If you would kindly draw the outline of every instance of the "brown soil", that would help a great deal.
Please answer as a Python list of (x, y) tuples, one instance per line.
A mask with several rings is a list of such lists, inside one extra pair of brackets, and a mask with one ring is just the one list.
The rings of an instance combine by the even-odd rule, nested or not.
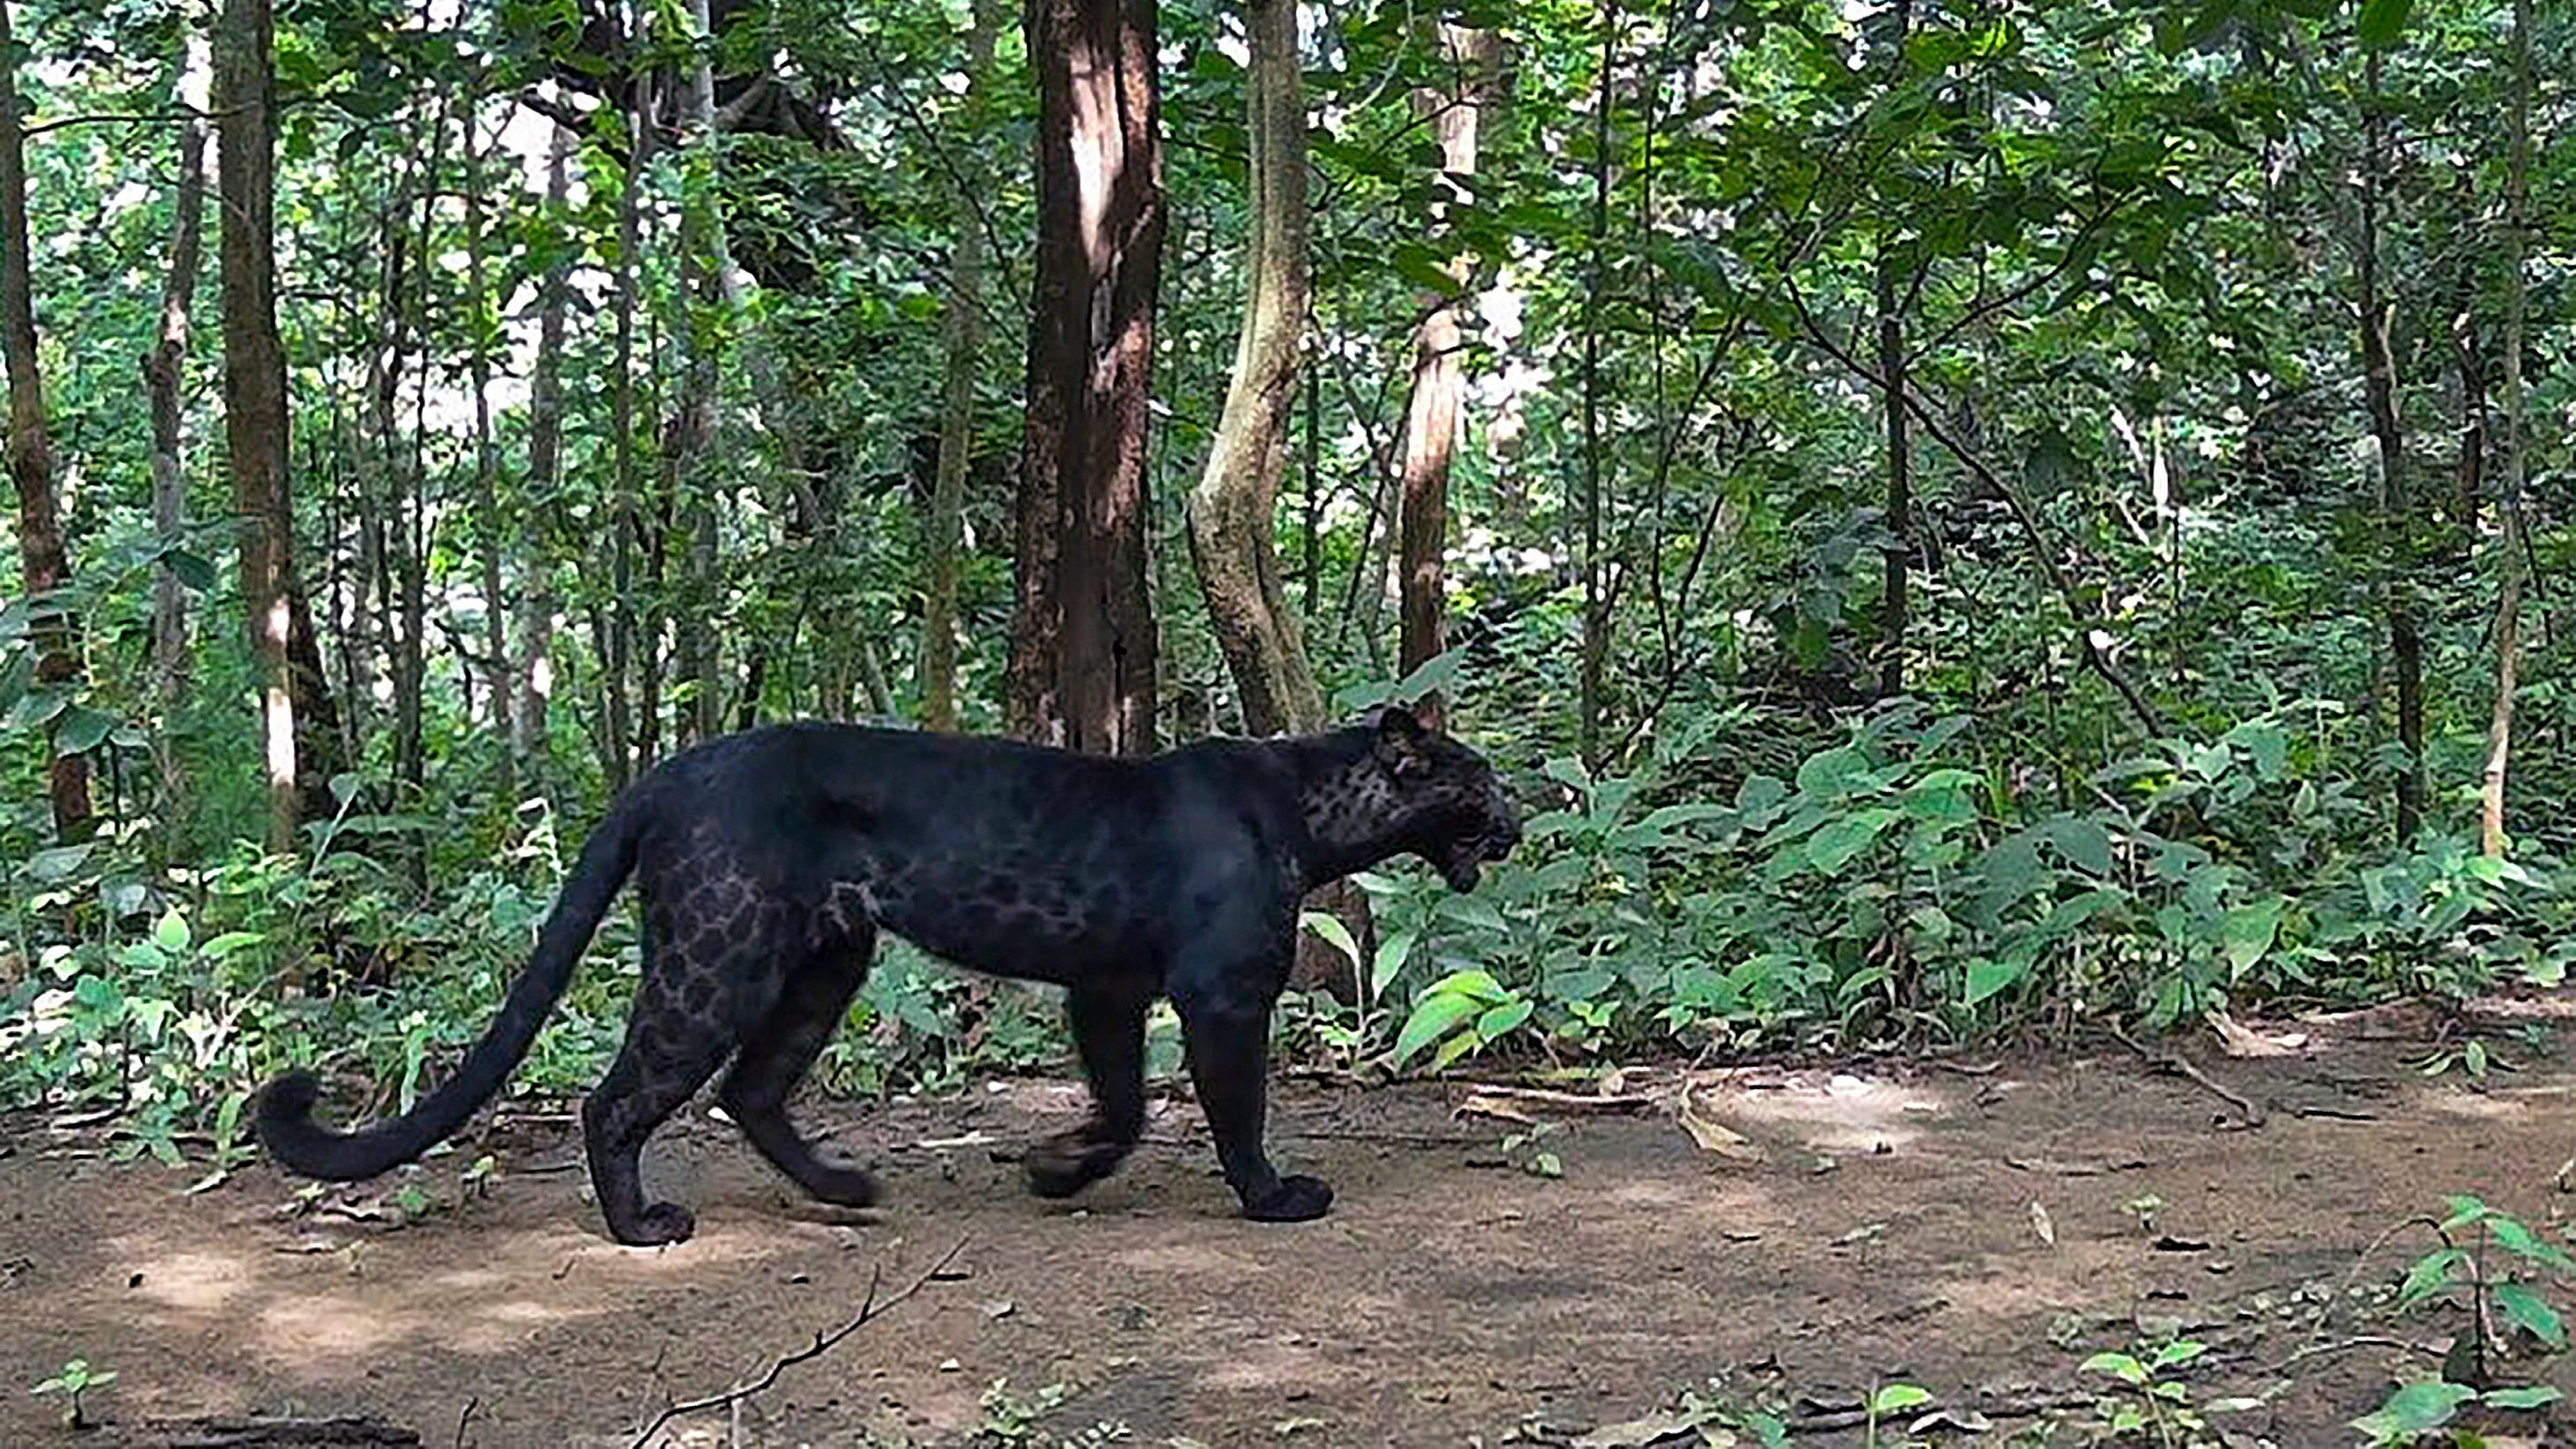
[[(2229, 1423), (2284, 1446), (2351, 1443), (2346, 1421), (2376, 1405), (2395, 1369), (2434, 1361), (2382, 1346), (2314, 1352), (2281, 1378), (2264, 1371), (2309, 1346), (2390, 1334), (2439, 1350), (2458, 1315), (2390, 1320), (2360, 1304), (2430, 1241), (2393, 1227), (2467, 1189), (2539, 1226), (2563, 1210), (2553, 1179), (2576, 1146), (2576, 1066), (2546, 1057), (2474, 1086), (2413, 1072), (2430, 1020), (2397, 1012), (2311, 1024), (2299, 1055), (2253, 1061), (2193, 1050), (2210, 1075), (2270, 1108), (2260, 1128), (2221, 1126), (2222, 1099), (2129, 1055), (1912, 1068), (1752, 1069), (1704, 1079), (1709, 1113), (1759, 1146), (1758, 1162), (1701, 1149), (1668, 1110), (1576, 1114), (1542, 1106), (1561, 1179), (1492, 1163), (1508, 1123), (1454, 1115), (1466, 1085), (1369, 1091), (1292, 1084), (1274, 1117), (1282, 1157), (1337, 1183), (1336, 1211), (1317, 1225), (1266, 1228), (1233, 1218), (1193, 1107), (1171, 1106), (1130, 1169), (1070, 1207), (1026, 1197), (1006, 1148), (1077, 1109), (1077, 1087), (1027, 1082), (882, 1110), (819, 1102), (806, 1115), (884, 1171), (890, 1201), (870, 1214), (836, 1214), (795, 1201), (724, 1125), (694, 1111), (648, 1157), (649, 1180), (699, 1213), (699, 1237), (676, 1250), (625, 1251), (601, 1237), (568, 1118), (522, 1114), (422, 1170), (296, 1207), (297, 1187), (259, 1166), (190, 1197), (191, 1175), (110, 1161), (78, 1137), (25, 1121), (0, 1138), (0, 1445), (73, 1442), (27, 1388), (74, 1355), (120, 1375), (92, 1404), (111, 1427), (79, 1442), (168, 1443), (178, 1416), (367, 1413), (442, 1446), (626, 1445), (665, 1403), (723, 1389), (912, 1280), (963, 1236), (957, 1269), (738, 1407), (676, 1421), (662, 1444), (852, 1445), (984, 1443), (988, 1387), (1057, 1400), (1027, 1443), (1079, 1442), (1096, 1425), (1136, 1445), (1461, 1445), (1552, 1441), (1649, 1412), (1713, 1378), (1812, 1419), (1888, 1378), (1922, 1383), (1946, 1405), (2008, 1411), (2082, 1390), (2084, 1356), (2178, 1324), (2213, 1344), (2196, 1396), (2297, 1382)], [(406, 1180), (444, 1206), (406, 1227), (388, 1204)], [(484, 1147), (502, 1167), (477, 1197), (459, 1179)], [(1802, 1443), (1858, 1442), (1824, 1419)], [(2126, 1204), (2161, 1198), (2151, 1233)]]

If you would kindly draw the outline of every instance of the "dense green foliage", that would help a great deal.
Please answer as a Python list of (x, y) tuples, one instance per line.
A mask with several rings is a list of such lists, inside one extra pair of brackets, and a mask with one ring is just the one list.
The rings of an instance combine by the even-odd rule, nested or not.
[[(1346, 1059), (1955, 1042), (2107, 1015), (2169, 1026), (2231, 1002), (2465, 992), (2565, 973), (2569, 613), (2576, 211), (2576, 26), (2544, 13), (2536, 31), (2521, 497), (2499, 482), (2512, 11), (2495, 0), (2037, 4), (1453, 5), (1450, 21), (1499, 29), (1507, 59), (1475, 177), (1435, 175), (1416, 93), (1450, 86), (1433, 7), (1387, 0), (1311, 12), (1316, 318), (1278, 538), (1310, 652), (1344, 707), (1391, 692), (1393, 474), (1421, 297), (1469, 281), (1467, 428), (1452, 487), (1451, 650), (1408, 686), (1445, 688), (1455, 727), (1512, 768), (1534, 810), (1529, 848), (1466, 899), (1406, 866), (1366, 881), (1379, 910), (1359, 1008), (1301, 1002), (1299, 1046)], [(294, 858), (264, 856), (253, 672), (233, 588), (210, 301), (188, 372), (190, 538), (155, 536), (137, 359), (152, 341), (170, 225), (172, 88), (193, 7), (114, 0), (15, 0), (32, 182), (34, 281), (86, 669), (72, 686), (35, 685), (24, 597), (0, 613), (0, 1095), (120, 1106), (157, 1151), (202, 1132), (230, 1152), (249, 1085), (291, 1059), (365, 1062), (400, 1091), (480, 1026), (619, 771), (716, 722), (911, 712), (955, 179), (993, 242), (962, 577), (964, 723), (999, 727), (1031, 218), (1029, 67), (1007, 26), (989, 100), (961, 102), (966, 5), (720, 4), (712, 72), (795, 102), (830, 135), (748, 125), (652, 151), (643, 166), (634, 425), (617, 437), (613, 292), (629, 154), (621, 114), (573, 98), (616, 73), (563, 0), (423, 6), (320, 0), (281, 17), (280, 224), (301, 550), (351, 760)], [(1246, 192), (1240, 26), (1221, 6), (1162, 6), (1170, 239), (1160, 306), (1154, 549), (1167, 739), (1240, 723), (1198, 596), (1180, 515), (1232, 363)], [(825, 1064), (834, 1084), (873, 1091), (1053, 1059), (1046, 1002), (965, 983), (894, 949)], [(2529, 553), (2507, 855), (2477, 842), (2509, 509)], [(486, 620), (534, 589), (551, 601), (551, 707), (528, 760), (498, 727)], [(575, 1084), (613, 1042), (634, 941), (618, 917), (522, 1084)], [(528, 488), (529, 371), (549, 267), (571, 264), (560, 478)], [(2402, 839), (2390, 600), (2411, 601), (2424, 627), (2426, 829)], [(2377, 255), (2404, 441), (2393, 505), (2364, 403), (2355, 259)], [(196, 635), (184, 694), (154, 692), (149, 590), (164, 568), (188, 585)], [(56, 841), (42, 788), (45, 740), (97, 765), (100, 833)], [(1892, 334), (1915, 401), (1908, 517), (1889, 515), (1882, 347)], [(523, 97), (583, 122), (568, 203), (545, 203), (546, 124)], [(651, 59), (682, 79), (699, 58), (685, 4), (651, 3)], [(398, 669), (399, 595), (417, 569), (422, 675)], [(604, 640), (619, 610), (641, 617), (639, 657), (614, 681)], [(474, 360), (492, 369), (493, 466), (474, 439)], [(718, 238), (754, 281), (738, 300), (705, 283)], [(692, 448), (678, 418), (712, 386), (717, 435)], [(637, 700), (636, 741), (607, 736), (612, 684)], [(1598, 717), (1582, 714), (1586, 647), (1599, 653)], [(2376, 104), (2391, 140), (2374, 160), (2362, 118)], [(1911, 593), (1890, 611), (1890, 551)]]

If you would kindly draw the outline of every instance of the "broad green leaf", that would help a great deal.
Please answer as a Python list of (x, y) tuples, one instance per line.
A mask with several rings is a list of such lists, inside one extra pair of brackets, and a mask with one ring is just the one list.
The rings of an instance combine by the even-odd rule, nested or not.
[(2565, 1329), (2560, 1313), (2528, 1285), (2508, 1283), (2494, 1287), (2493, 1298), (2496, 1304), (2512, 1322), (2524, 1328), (2553, 1350), (2562, 1350), (2568, 1345)]
[(1966, 976), (1963, 1004), (1972, 1008), (2020, 982), (2028, 972), (2027, 964), (2018, 961), (1983, 958), (1970, 963)]
[(187, 950), (192, 935), (184, 917), (175, 907), (161, 917), (154, 927), (154, 941), (161, 949), (174, 955)]
[(1518, 999), (1492, 1007), (1478, 1017), (1475, 1029), (1478, 1036), (1488, 1042), (1496, 1040), (1525, 1023), (1532, 1013), (1533, 1004), (1526, 999)]
[(2247, 721), (2236, 726), (2223, 737), (2221, 743), (2244, 749), (2253, 760), (2258, 777), (2266, 782), (2278, 782), (2285, 777), (2289, 736), (2280, 726), (2269, 721)]
[(2085, 817), (2060, 815), (2050, 820), (2042, 828), (2046, 839), (2071, 863), (2100, 876), (2110, 875), (2112, 868), (2112, 841), (2108, 830), (2099, 821)]
[(2240, 975), (2260, 961), (2273, 946), (2279, 922), (2287, 902), (2285, 897), (2275, 896), (2264, 901), (2232, 908), (2227, 912), (2222, 933), (2230, 966)]
[(1840, 797), (1869, 774), (1868, 760), (1858, 749), (1850, 746), (1840, 746), (1811, 755), (1801, 766), (1796, 777), (1798, 789), (1809, 794), (1828, 797)]
[(2426, 1254), (2413, 1265), (2402, 1282), (2397, 1306), (2401, 1308), (2413, 1306), (2445, 1286), (2453, 1269), (2468, 1264), (2470, 1256), (2465, 1249), (2445, 1248)]
[(2560, 1402), (2566, 1397), (2558, 1389), (2545, 1385), (2528, 1386), (2487, 1390), (2482, 1397), (2484, 1403), (2492, 1407), (2512, 1411), (2528, 1411)]
[(1886, 828), (1900, 818), (1899, 811), (1883, 808), (1873, 808), (1832, 820), (1817, 830), (1806, 844), (1806, 856), (1809, 863), (1826, 875), (1835, 875), (1872, 844)]
[(2526, 1225), (2511, 1217), (2496, 1215), (2488, 1220), (2488, 1229), (2500, 1245), (2524, 1260), (2538, 1262), (2565, 1272), (2576, 1272), (2576, 1259), (2571, 1259), (2566, 1251), (2534, 1235)]
[(2421, 1381), (2396, 1389), (2377, 1412), (2356, 1421), (2354, 1426), (2368, 1433), (2401, 1442), (2441, 1427), (2452, 1419), (2460, 1407), (2478, 1396), (2478, 1391), (2467, 1386), (2438, 1381)]
[(1308, 911), (1300, 914), (1300, 924), (1331, 945), (1355, 966), (1360, 963), (1362, 951), (1342, 921), (1329, 913)]
[(1459, 1026), (1483, 1010), (1483, 1004), (1470, 997), (1452, 993), (1436, 993), (1427, 996), (1418, 1003), (1400, 1031), (1394, 1048), (1396, 1064), (1400, 1066), (1424, 1047), (1447, 1036)]
[(2108, 1374), (2130, 1384), (2144, 1384), (2149, 1376), (2145, 1365), (2131, 1355), (2114, 1351), (2104, 1351), (2092, 1355), (2080, 1367), (2080, 1372)]
[(1420, 937), (1419, 931), (1409, 928), (1402, 928), (1391, 932), (1379, 942), (1368, 988), (1372, 1000), (1377, 1000), (1402, 970)]
[(1900, 1412), (1932, 1402), (1933, 1397), (1930, 1392), (1916, 1385), (1905, 1383), (1897, 1383), (1882, 1386), (1872, 1398), (1871, 1411), (1881, 1415)]
[(2403, 34), (2412, 9), (2412, 0), (2362, 0), (2355, 27), (2356, 37), (2365, 48), (2384, 49), (2394, 44)]

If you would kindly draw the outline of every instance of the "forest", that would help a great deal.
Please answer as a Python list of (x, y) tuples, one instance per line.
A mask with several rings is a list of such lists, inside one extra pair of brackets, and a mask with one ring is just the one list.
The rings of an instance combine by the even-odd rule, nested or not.
[[(0, 1320), (0, 1442), (614, 1444), (2548, 1444), (2576, 1424), (2562, 1307), (2576, 1303), (2576, 1066), (2561, 1038), (2575, 944), (2576, 15), (2523, 0), (1025, 0), (0, 0), (0, 340), (13, 497), (0, 576)], [(572, 1108), (614, 1055), (642, 966), (637, 913), (620, 904), (494, 1115), (417, 1166), (368, 1184), (307, 1183), (264, 1163), (251, 1123), (262, 1082), (315, 1070), (347, 1112), (408, 1108), (483, 1034), (592, 828), (657, 762), (741, 729), (820, 718), (1143, 757), (1206, 737), (1314, 733), (1398, 703), (1494, 763), (1526, 832), (1472, 893), (1393, 861), (1307, 898), (1270, 1048), (1282, 1152), (1332, 1165), (1351, 1195), (1325, 1225), (1266, 1228), (1228, 1218), (1170, 1006), (1148, 1020), (1152, 1120), (1128, 1172), (1064, 1209), (1020, 1195), (1011, 1145), (1084, 1101), (1057, 994), (966, 974), (890, 939), (807, 1082), (805, 1116), (887, 1173), (889, 1200), (855, 1219), (800, 1204), (698, 1108), (666, 1153), (724, 1228), (656, 1257), (599, 1237)]]

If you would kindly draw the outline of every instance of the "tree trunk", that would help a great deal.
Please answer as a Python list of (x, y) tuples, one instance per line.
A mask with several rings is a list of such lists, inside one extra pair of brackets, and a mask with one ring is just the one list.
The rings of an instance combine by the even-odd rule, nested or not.
[(2496, 684), (2482, 784), (2481, 841), (2485, 854), (2499, 857), (2506, 851), (2505, 806), (2518, 660), (2522, 571), (2524, 566), (2522, 496), (2526, 473), (2523, 358), (2527, 328), (2526, 258), (2529, 218), (2529, 117), (2533, 84), (2531, 49), (2532, 0), (2514, 0), (2512, 41), (2513, 99), (2507, 115), (2508, 168), (2504, 258), (2506, 298), (2500, 387), (2503, 430), (2500, 464), (2503, 521), (2500, 594), (2496, 622)]
[(288, 485), (288, 415), (284, 363), (275, 320), (273, 172), (274, 79), (270, 68), (271, 8), (268, 0), (226, 0), (214, 40), (214, 86), (219, 138), (220, 270), (223, 298), (225, 427), (235, 505), (241, 521), (240, 586), (258, 666), (264, 766), (269, 800), (268, 845), (280, 853), (293, 850), (299, 818), (299, 723), (292, 665), (292, 524)]
[(2366, 87), (2364, 119), (2366, 157), (2360, 190), (2357, 283), (2365, 395), (2379, 462), (2379, 509), (2388, 565), (2386, 608), (2397, 697), (2399, 738), (2405, 760), (2396, 786), (2396, 826), (2400, 842), (2411, 841), (2422, 826), (2425, 800), (2422, 638), (2412, 593), (2413, 518), (2406, 476), (2393, 353), (2389, 336), (2394, 310), (2381, 296), (2378, 275), (2378, 210), (2387, 176), (2386, 118), (2380, 82), (2382, 59), (2376, 50), (2365, 61)]
[(1608, 220), (1611, 191), (1611, 127), (1620, 4), (1614, 0), (1602, 7), (1593, 171), (1594, 190), (1590, 227), (1590, 261), (1583, 312), (1581, 400), (1582, 445), (1581, 508), (1582, 623), (1578, 688), (1578, 752), (1587, 765), (1598, 767), (1604, 715), (1603, 692), (1609, 641), (1608, 592), (1602, 548), (1603, 498), (1605, 463), (1600, 425), (1602, 393), (1599, 362), (1607, 289)]
[[(414, 414), (408, 464), (398, 472), (398, 483), (409, 491), (395, 518), (400, 546), (388, 555), (398, 590), (396, 609), (399, 625), (394, 658), (395, 770), (400, 809), (418, 809), (426, 800), (427, 577), (434, 545), (426, 479), (427, 411), (432, 379), (428, 350), (433, 301), (438, 209), (443, 193), (444, 148), (448, 129), (447, 107), (438, 104), (428, 111), (432, 128), (425, 167), (420, 176), (420, 212), (412, 275), (416, 290), (410, 314), (411, 338), (422, 347), (414, 394)], [(427, 883), (425, 843), (416, 840), (405, 853), (414, 886), (425, 891)]]
[(502, 329), (487, 290), (483, 249), (483, 154), (477, 136), (480, 96), (468, 98), (463, 123), (468, 308), (472, 319), (470, 381), (474, 396), (475, 498), (477, 515), (479, 582), (484, 598), (486, 666), (493, 732), (501, 743), (500, 770), (503, 796), (515, 809), (520, 797), (512, 713), (516, 698), (503, 587), (503, 537), (510, 527), (501, 502), (500, 461), (490, 413), (491, 358), (485, 338), (500, 339)]
[[(1427, 310), (1417, 333), (1400, 477), (1398, 598), (1399, 630), (1398, 676), (1408, 676), (1444, 651), (1444, 569), (1451, 468), (1460, 425), (1463, 378), (1458, 303), (1445, 293), (1418, 292), (1416, 302)], [(1441, 156), (1442, 184), (1429, 224), (1443, 227), (1453, 192), (1462, 200), (1478, 163), (1480, 110), (1499, 56), (1495, 32), (1442, 23), (1441, 34), (1454, 68), (1455, 82), (1448, 92), (1418, 92), (1415, 109), (1433, 121)], [(1419, 701), (1422, 715), (1436, 727), (1444, 709), (1436, 693)], [(1449, 271), (1462, 283), (1470, 267), (1462, 256)]]
[[(1883, 551), (1883, 593), (1879, 683), (1881, 696), (1892, 697), (1904, 692), (1904, 649), (1909, 625), (1912, 497), (1907, 397), (1908, 377), (1904, 307), (1899, 264), (1889, 241), (1896, 231), (1892, 218), (1883, 218), (1875, 274), (1878, 356), (1884, 412), (1886, 485), (1885, 526), (1890, 538)], [(1911, 0), (1896, 0), (1890, 18), (1893, 54), (1890, 88), (1902, 82), (1905, 74), (1905, 47), (1910, 28)]]
[(1296, 617), (1286, 604), (1274, 537), (1277, 494), (1283, 476), (1308, 294), (1305, 128), (1294, 0), (1247, 0), (1251, 228), (1245, 260), (1247, 295), (1233, 374), (1204, 472), (1191, 498), (1190, 537), (1212, 630), (1240, 691), (1246, 729), (1256, 735), (1315, 728), (1323, 720), (1324, 700), (1304, 651)]
[[(957, 728), (958, 590), (964, 494), (974, 435), (977, 356), (981, 342), (984, 247), (980, 202), (973, 189), (981, 184), (982, 169), (971, 143), (960, 164), (953, 223), (955, 231), (950, 294), (946, 308), (941, 426), (933, 496), (925, 544), (926, 572), (920, 668), (922, 722), (928, 729), (951, 732)], [(959, 128), (968, 137), (978, 136), (1000, 23), (998, 0), (975, 0), (968, 40), (967, 85)]]
[(1150, 509), (1145, 483), (1154, 310), (1165, 216), (1159, 147), (1155, 0), (1033, 0), (1026, 12), (1028, 48), (1039, 80), (1038, 243), (1030, 339), (1013, 649), (1008, 693), (1012, 728), (1022, 736), (1100, 753), (1145, 754), (1154, 749), (1157, 645), (1146, 558)]
[[(561, 534), (550, 525), (560, 507), (554, 495), (560, 473), (563, 410), (561, 360), (569, 295), (570, 255), (559, 247), (542, 283), (538, 342), (533, 362), (529, 407), (527, 485), (529, 543), (520, 580), (521, 693), (511, 714), (514, 753), (520, 775), (532, 788), (544, 789), (550, 772), (548, 716), (553, 683), (551, 648), (555, 600), (552, 588), (553, 543)], [(558, 123), (551, 127), (545, 205), (550, 225), (563, 225), (567, 219), (572, 131)]]
[(611, 601), (604, 622), (603, 676), (605, 749), (604, 770), (612, 794), (633, 779), (635, 732), (627, 693), (632, 674), (637, 625), (634, 601), (634, 548), (640, 525), (633, 430), (636, 410), (635, 361), (635, 321), (640, 283), (640, 192), (653, 138), (650, 76), (639, 76), (634, 87), (635, 107), (627, 121), (633, 138), (620, 199), (616, 310), (617, 377), (611, 400), (615, 493), (609, 539)]
[[(74, 692), (82, 673), (78, 620), (60, 594), (71, 581), (61, 524), (33, 313), (25, 157), (14, 48), (5, 0), (0, 0), (0, 354), (5, 354), (8, 400), (6, 460), (16, 491), (24, 588), (32, 598), (55, 595), (36, 606), (36, 683), (49, 691)], [(49, 801), (57, 838), (74, 841), (86, 835), (93, 817), (87, 756), (63, 750), (53, 727), (47, 731)]]
[[(178, 167), (173, 203), (173, 230), (155, 341), (142, 360), (151, 422), (152, 509), (157, 540), (164, 550), (177, 548), (184, 540), (187, 520), (183, 428), (183, 398), (190, 316), (201, 261), (207, 139), (203, 115), (209, 104), (211, 57), (207, 36), (191, 23), (174, 95), (179, 117)], [(155, 698), (164, 727), (154, 734), (154, 752), (164, 791), (163, 813), (173, 827), (186, 813), (187, 784), (179, 752), (170, 744), (170, 725), (185, 696), (191, 672), (185, 586), (166, 559), (155, 572), (151, 632)]]

